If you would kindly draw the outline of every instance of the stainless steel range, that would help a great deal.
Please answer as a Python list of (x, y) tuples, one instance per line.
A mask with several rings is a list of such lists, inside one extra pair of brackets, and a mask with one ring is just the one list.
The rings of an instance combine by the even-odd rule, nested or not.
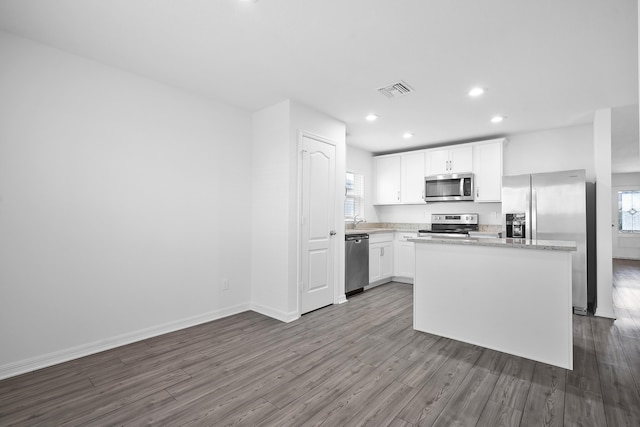
[(478, 214), (468, 213), (466, 214), (431, 214), (431, 230), (419, 230), (419, 237), (432, 236), (436, 235), (439, 237), (468, 237), (470, 232), (479, 231), (478, 218)]

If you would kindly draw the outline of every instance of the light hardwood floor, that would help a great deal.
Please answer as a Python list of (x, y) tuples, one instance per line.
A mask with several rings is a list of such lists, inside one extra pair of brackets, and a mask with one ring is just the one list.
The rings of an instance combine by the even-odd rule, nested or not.
[(334, 426), (351, 425), (522, 426), (545, 425), (640, 426), (640, 261), (614, 261), (614, 299), (618, 320), (574, 316), (574, 371), (570, 371), (412, 330), (412, 287), (394, 283), (372, 289), (339, 306), (332, 306), (309, 314), (287, 325), (252, 312), (247, 312), (34, 372), (0, 381), (0, 425), (165, 425), (251, 425), (280, 426), (315, 425)]

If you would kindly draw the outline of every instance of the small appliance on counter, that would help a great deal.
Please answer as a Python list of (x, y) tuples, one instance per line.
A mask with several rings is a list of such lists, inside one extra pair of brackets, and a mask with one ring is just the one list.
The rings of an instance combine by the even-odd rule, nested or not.
[(349, 296), (363, 291), (364, 286), (369, 285), (369, 235), (365, 233), (345, 235), (345, 295)]
[(418, 236), (421, 237), (431, 236), (459, 238), (469, 237), (469, 232), (476, 232), (479, 230), (478, 219), (478, 214), (470, 213), (465, 214), (431, 214), (431, 230), (418, 230)]

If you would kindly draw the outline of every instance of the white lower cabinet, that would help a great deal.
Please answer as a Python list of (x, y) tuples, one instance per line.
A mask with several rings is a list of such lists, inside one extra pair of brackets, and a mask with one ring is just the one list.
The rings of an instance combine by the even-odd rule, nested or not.
[(417, 233), (413, 232), (395, 232), (395, 257), (394, 275), (398, 279), (413, 279), (415, 270), (415, 244), (407, 239), (412, 239), (417, 237)]
[(369, 241), (369, 284), (374, 283), (385, 279), (389, 279), (393, 276), (394, 268), (393, 260), (394, 258), (394, 237), (393, 233), (371, 233)]

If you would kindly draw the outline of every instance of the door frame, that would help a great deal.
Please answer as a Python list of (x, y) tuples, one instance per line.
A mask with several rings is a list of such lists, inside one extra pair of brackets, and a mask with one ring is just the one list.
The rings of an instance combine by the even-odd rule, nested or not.
[(334, 265), (334, 281), (333, 304), (339, 304), (347, 302), (345, 295), (344, 248), (344, 241), (345, 237), (344, 228), (344, 196), (345, 178), (343, 168), (338, 167), (341, 163), (338, 158), (340, 152), (338, 143), (322, 136), (306, 130), (298, 129), (297, 154), (298, 171), (297, 188), (297, 201), (296, 236), (297, 268), (296, 283), (297, 305), (296, 309), (298, 319), (301, 315), (302, 299), (301, 287), (302, 283), (302, 235), (301, 231), (302, 223), (302, 211), (303, 171), (302, 167), (303, 141), (304, 137), (334, 146), (336, 155), (335, 180), (335, 220), (336, 234), (333, 241)]

